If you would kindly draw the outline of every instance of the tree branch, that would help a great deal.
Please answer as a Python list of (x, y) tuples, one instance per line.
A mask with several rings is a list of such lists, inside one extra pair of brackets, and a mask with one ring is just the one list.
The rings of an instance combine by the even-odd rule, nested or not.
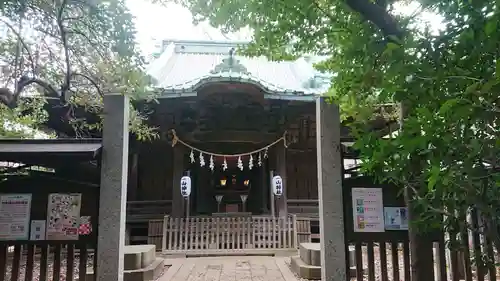
[(57, 15), (57, 24), (59, 28), (64, 51), (66, 68), (65, 81), (62, 87), (61, 88), (61, 97), (65, 97), (65, 95), (66, 91), (70, 88), (71, 76), (71, 68), (70, 61), (68, 44), (67, 39), (67, 35), (66, 30), (64, 26), (63, 13), (67, 3), (67, 0), (63, 0), (60, 8)]
[(91, 78), (87, 75), (79, 73), (72, 73), (72, 76), (80, 76), (84, 78), (90, 82), (96, 89), (100, 96), (103, 97), (104, 95), (97, 82)]
[(346, 4), (353, 10), (359, 13), (363, 17), (375, 25), (381, 30), (385, 37), (389, 38), (394, 37), (393, 39), (401, 39), (404, 34), (399, 25), (395, 19), (386, 9), (385, 5), (379, 5), (369, 0), (346, 0)]
[(24, 41), (22, 37), (18, 31), (8, 22), (5, 20), (0, 18), (0, 22), (4, 23), (14, 34), (17, 38), (22, 46), (26, 51), (29, 58), (32, 69), (32, 74), (35, 75), (35, 70), (34, 61), (32, 55), (28, 46)]

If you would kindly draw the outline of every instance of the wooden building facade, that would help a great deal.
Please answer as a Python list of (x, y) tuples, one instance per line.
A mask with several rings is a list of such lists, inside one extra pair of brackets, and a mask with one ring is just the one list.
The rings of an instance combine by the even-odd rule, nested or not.
[[(318, 94), (324, 92), (329, 86), (328, 80), (315, 71), (311, 62), (303, 59), (293, 62), (272, 62), (262, 58), (250, 58), (233, 55), (239, 43), (175, 41), (166, 43), (163, 53), (149, 68), (150, 74), (157, 79), (162, 95), (157, 104), (144, 104), (144, 110), (151, 112), (149, 123), (159, 128), (161, 138), (151, 143), (133, 143), (131, 148), (129, 186), (130, 212), (157, 213), (160, 209), (176, 218), (186, 215), (185, 201), (180, 194), (180, 177), (190, 174), (193, 184), (189, 207), (191, 215), (209, 215), (219, 212), (244, 212), (259, 215), (270, 215), (274, 206), (277, 213), (306, 213), (317, 214), (317, 207), (309, 201), (317, 201), (318, 195), (317, 185), (315, 121), (315, 100)], [(274, 203), (270, 190), (271, 174), (280, 175), (285, 181), (285, 193)], [(286, 138), (264, 152), (263, 148), (282, 137)], [(227, 157), (220, 156), (252, 152), (257, 151), (250, 155)], [(210, 152), (204, 154), (205, 166), (200, 163), (200, 151)], [(247, 195), (246, 205), (242, 201), (240, 195)], [(178, 142), (172, 145), (175, 137), (189, 145)], [(214, 169), (208, 166), (213, 155)], [(244, 165), (242, 170), (238, 166), (239, 157)], [(217, 195), (223, 195), (219, 205), (216, 200)], [(251, 157), (253, 161), (253, 167), (249, 167)], [(223, 170), (224, 160), (228, 168)], [(191, 159), (192, 152), (195, 159)]]

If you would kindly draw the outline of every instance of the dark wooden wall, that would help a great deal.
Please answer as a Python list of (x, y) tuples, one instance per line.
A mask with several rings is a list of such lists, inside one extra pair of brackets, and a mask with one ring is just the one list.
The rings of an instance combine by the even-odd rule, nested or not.
[(294, 150), (289, 150), (287, 153), (287, 199), (318, 199), (317, 175), (317, 171), (316, 150), (310, 150), (300, 151)]
[(172, 187), (173, 183), (172, 174), (173, 169), (172, 156), (172, 147), (167, 141), (156, 141), (154, 142), (146, 142), (138, 145), (138, 180), (136, 196), (136, 200), (172, 200)]

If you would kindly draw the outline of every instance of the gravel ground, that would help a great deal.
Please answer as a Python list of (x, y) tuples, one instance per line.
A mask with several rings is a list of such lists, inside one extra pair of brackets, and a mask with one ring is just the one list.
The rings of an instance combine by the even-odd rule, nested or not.
[[(49, 257), (47, 264), (48, 281), (62, 280), (66, 280), (67, 270), (67, 261), (65, 256), (61, 256), (61, 261), (60, 274), (59, 279), (53, 277), (53, 257)], [(39, 256), (36, 256), (33, 266), (33, 281), (37, 281), (40, 280), (40, 265), (41, 265)], [(18, 280), (25, 280), (26, 266), (26, 256), (22, 256), (20, 263), (20, 267)], [(74, 260), (73, 272), (74, 280), (78, 280), (79, 276), (79, 264), (80, 260), (79, 257), (75, 257)], [(12, 266), (11, 262), (8, 262), (6, 272), (6, 280), (11, 280), (11, 272)], [(93, 267), (93, 256), (89, 256), (87, 263), (87, 268)]]
[[(381, 280), (381, 274), (380, 255), (379, 246), (374, 247), (375, 269), (375, 280)], [(391, 246), (387, 243), (387, 249), (386, 253), (387, 259), (387, 268), (388, 278), (390, 281), (394, 281), (392, 275), (393, 267), (391, 250)], [(395, 280), (397, 281), (404, 280), (404, 262), (403, 253), (402, 249), (398, 249), (398, 256), (399, 270), (400, 280)], [(363, 276), (363, 280), (368, 280), (367, 270), (368, 260), (367, 247), (363, 246), (362, 248), (363, 256), (362, 254), (363, 260), (363, 266), (366, 270), (366, 274)], [(306, 281), (306, 279), (299, 278), (296, 274), (296, 277), (300, 280)], [(351, 278), (352, 281), (356, 280), (356, 278)], [(287, 263), (289, 267), (290, 265), (289, 260)]]
[[(387, 267), (386, 269), (388, 278), (389, 281), (400, 281), (405, 280), (404, 265), (404, 260), (402, 247), (398, 248), (399, 279), (400, 280), (393, 280), (393, 267), (391, 249), (391, 245), (387, 243), (386, 247)], [(382, 271), (380, 257), (380, 251), (378, 246), (374, 246), (374, 250), (375, 276), (375, 280), (380, 281), (381, 279), (381, 273)], [(365, 273), (363, 276), (363, 280), (366, 281), (368, 280), (368, 274), (367, 270), (368, 266), (368, 260), (367, 247), (363, 245), (362, 250), (362, 254), (363, 266), (365, 269)], [(477, 280), (476, 273), (473, 268), (472, 275), (473, 273), (473, 280)], [(497, 280), (499, 280), (500, 275), (498, 271), (500, 271), (500, 267), (497, 267), (497, 275)], [(297, 279), (304, 281), (308, 280), (300, 278), (296, 275)], [(352, 281), (356, 281), (356, 278), (351, 278)], [(287, 261), (288, 266), (290, 266), (290, 261)], [(484, 280), (489, 280), (487, 275)], [(451, 275), (447, 278), (451, 281)], [(436, 265), (435, 272), (438, 270)]]
[[(63, 254), (61, 258), (61, 263), (60, 274), (59, 279), (53, 277), (53, 258), (50, 254), (47, 264), (48, 281), (57, 281), (55, 280), (65, 281), (67, 274), (67, 262), (66, 258)], [(39, 256), (35, 256), (35, 260), (33, 266), (33, 281), (40, 281), (40, 261)], [(20, 268), (18, 280), (25, 280), (26, 264), (26, 256), (23, 256), (20, 262)], [(75, 257), (74, 261), (73, 276), (73, 280), (79, 280), (79, 257)], [(11, 262), (8, 262), (6, 270), (6, 278), (3, 280), (11, 280), (11, 272), (12, 266)], [(93, 256), (89, 256), (87, 264), (87, 268), (93, 268)], [(162, 277), (164, 274), (170, 267), (169, 265), (166, 265), (161, 273), (155, 281)]]

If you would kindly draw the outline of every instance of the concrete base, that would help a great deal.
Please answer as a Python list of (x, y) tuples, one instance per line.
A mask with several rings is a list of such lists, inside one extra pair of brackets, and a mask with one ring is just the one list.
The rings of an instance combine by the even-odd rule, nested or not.
[[(299, 246), (299, 256), (291, 257), (291, 269), (301, 278), (313, 280), (321, 280), (321, 250), (320, 243), (301, 243)], [(356, 267), (351, 265), (355, 265), (355, 249), (349, 249), (349, 258), (351, 266), (349, 269), (349, 273), (351, 278), (356, 278)], [(363, 269), (363, 274), (366, 274), (366, 269)]]
[(321, 266), (320, 243), (301, 243), (299, 247), (299, 255), (303, 262), (308, 265), (319, 266)]
[[(125, 246), (124, 251), (124, 281), (149, 281), (157, 279), (164, 269), (164, 258), (156, 258), (156, 245), (135, 245), (133, 246)], [(95, 279), (94, 273), (92, 268), (88, 268), (85, 281), (94, 281)]]
[[(156, 258), (150, 265), (145, 268), (138, 269), (134, 270), (124, 270), (124, 281), (151, 281), (157, 279), (162, 272), (165, 266), (163, 258)], [(88, 268), (86, 275), (86, 281), (94, 281), (95, 279), (94, 273), (92, 268)]]
[(124, 270), (135, 270), (145, 268), (154, 262), (156, 258), (156, 245), (134, 245), (132, 246), (125, 246), (124, 251)]
[[(321, 280), (321, 266), (317, 266), (309, 265), (303, 262), (299, 256), (291, 257), (291, 270), (295, 273), (301, 278), (311, 280)], [(350, 278), (356, 278), (357, 276), (356, 268), (350, 266), (349, 271)], [(364, 268), (363, 272), (365, 275), (368, 271)]]
[(158, 276), (163, 272), (164, 266), (164, 259), (160, 258), (156, 258), (150, 265), (145, 268), (138, 269), (134, 270), (128, 270), (124, 271), (124, 281), (151, 281), (157, 279)]
[(296, 273), (300, 278), (312, 280), (320, 280), (321, 278), (321, 268), (322, 267), (318, 266), (309, 265), (303, 262), (299, 256), (293, 256), (295, 257), (291, 257), (291, 267), (292, 271)]

